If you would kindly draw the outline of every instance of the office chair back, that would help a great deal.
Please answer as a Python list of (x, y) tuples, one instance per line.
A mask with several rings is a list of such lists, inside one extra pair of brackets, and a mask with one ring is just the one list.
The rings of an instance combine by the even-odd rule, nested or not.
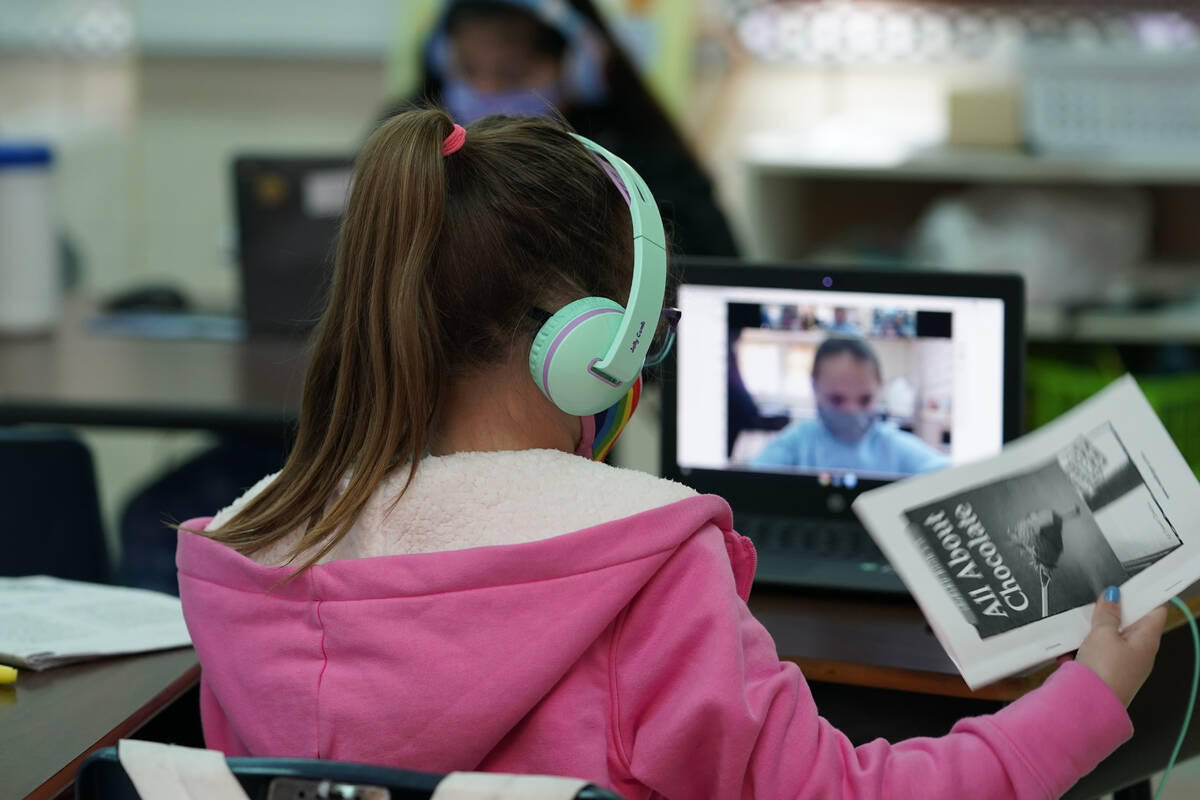
[(0, 577), (42, 574), (83, 581), (111, 582), (111, 567), (104, 535), (92, 457), (86, 445), (70, 431), (55, 429), (0, 427), (0, 508), (4, 508), (4, 520), (0, 528), (0, 544), (5, 554), (0, 560)]
[[(297, 759), (231, 757), (225, 760), (251, 800), (318, 800), (322, 797), (371, 800), (429, 800), (444, 776), (434, 774), (343, 762)], [(106, 747), (91, 753), (81, 765), (76, 776), (76, 800), (139, 800), (139, 796), (118, 758), (116, 747)], [(594, 786), (587, 786), (576, 795), (576, 800), (623, 800), (617, 794)], [(363, 787), (378, 787), (388, 790), (384, 797), (364, 791)], [(343, 792), (344, 787), (358, 787), (358, 792)], [(335, 786), (327, 785), (323, 796), (320, 784), (326, 782)]]

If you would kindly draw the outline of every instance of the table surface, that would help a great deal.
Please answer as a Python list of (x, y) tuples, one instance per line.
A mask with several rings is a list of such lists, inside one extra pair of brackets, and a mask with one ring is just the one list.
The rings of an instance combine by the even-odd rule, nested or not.
[(22, 670), (15, 684), (0, 686), (0, 797), (50, 800), (71, 786), (80, 763), (91, 750), (116, 744), (119, 739), (128, 737), (199, 681), (200, 668), (192, 647), (147, 654), (105, 659), (38, 672)]
[[(55, 798), (70, 785), (79, 764), (89, 751), (129, 736), (199, 681), (199, 667), (193, 650), (188, 648), (144, 655), (107, 659), (40, 672), (23, 671), (14, 686), (0, 686), (0, 797)], [(750, 608), (775, 639), (781, 657), (799, 663), (810, 682), (828, 682), (895, 690), (895, 694), (944, 695), (943, 699), (965, 704), (955, 717), (979, 712), (978, 700), (1008, 700), (1039, 685), (1045, 672), (1000, 682), (977, 692), (969, 691), (925, 623), (920, 611), (912, 602), (814, 595), (755, 589)], [(1182, 689), (1190, 679), (1190, 633), (1178, 628), (1166, 636), (1157, 668), (1130, 710), (1139, 734), (1072, 792), (1071, 797), (1088, 797), (1160, 770), (1178, 731), (1184, 698)], [(1200, 727), (1196, 728), (1184, 750), (1184, 758), (1200, 751)]]
[[(856, 596), (798, 595), (793, 592), (755, 587), (748, 605), (774, 638), (781, 658), (798, 664), (809, 681), (814, 680), (980, 700), (1012, 701), (1040, 685), (1055, 667), (1050, 665), (971, 691), (925, 621), (923, 614), (913, 601), (902, 598), (888, 601)], [(1193, 613), (1200, 617), (1200, 584), (1195, 584), (1182, 593)], [(1171, 605), (1168, 612), (1168, 631), (1184, 625), (1183, 615)]]
[[(82, 759), (91, 750), (130, 735), (197, 682), (200, 670), (193, 650), (189, 649), (109, 659), (39, 672), (23, 670), (15, 686), (0, 687), (0, 797), (54, 798), (69, 786)], [(1009, 699), (1033, 687), (1027, 679), (1000, 683), (981, 692), (970, 693), (928, 628), (918, 608), (911, 601), (805, 595), (761, 588), (752, 593), (751, 609), (776, 640), (781, 656), (799, 663), (809, 679), (978, 699)]]
[(67, 424), (231, 430), (277, 430), (296, 420), (308, 352), (304, 339), (296, 337), (253, 337), (240, 342), (129, 338), (88, 333), (85, 321), (96, 309), (82, 298), (71, 298), (66, 304), (63, 322), (51, 335), (0, 338), (0, 424), (28, 422)]
[(1040, 684), (1045, 676), (1042, 672), (1006, 679), (972, 693), (930, 630), (919, 608), (909, 599), (882, 600), (855, 596), (802, 595), (755, 586), (748, 606), (774, 639), (781, 658), (798, 663), (807, 679), (956, 697), (992, 700), (1013, 700)]

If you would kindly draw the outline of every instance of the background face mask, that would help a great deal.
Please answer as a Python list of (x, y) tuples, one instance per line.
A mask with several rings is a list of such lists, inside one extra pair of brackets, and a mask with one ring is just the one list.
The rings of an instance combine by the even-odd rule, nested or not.
[(459, 79), (447, 78), (443, 87), (443, 99), (447, 109), (458, 124), (467, 125), (485, 116), (496, 114), (516, 116), (549, 117), (554, 115), (561, 95), (558, 87), (553, 84), (537, 88), (492, 92), (484, 92)]
[(842, 441), (853, 444), (859, 441), (868, 431), (876, 419), (876, 414), (871, 411), (845, 411), (831, 408), (818, 403), (818, 414), (821, 421), (833, 436)]

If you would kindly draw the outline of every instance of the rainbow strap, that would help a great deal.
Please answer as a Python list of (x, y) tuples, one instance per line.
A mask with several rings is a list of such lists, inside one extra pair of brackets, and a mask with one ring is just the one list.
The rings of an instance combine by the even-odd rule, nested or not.
[(616, 404), (596, 415), (597, 421), (595, 437), (592, 446), (592, 456), (594, 460), (601, 461), (606, 457), (617, 439), (633, 415), (639, 402), (642, 389), (642, 379), (639, 374), (631, 388)]

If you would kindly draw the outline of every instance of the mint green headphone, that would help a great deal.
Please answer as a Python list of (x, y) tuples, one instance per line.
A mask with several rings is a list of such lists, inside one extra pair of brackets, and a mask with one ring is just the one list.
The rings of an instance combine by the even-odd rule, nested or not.
[(640, 374), (663, 309), (666, 284), (666, 251), (663, 225), (655, 200), (643, 180), (626, 162), (590, 140), (573, 134), (584, 146), (611, 165), (627, 190), (633, 227), (634, 265), (628, 308), (604, 297), (587, 297), (573, 301), (549, 317), (536, 334), (529, 356), (530, 373), (543, 394), (562, 410), (576, 416), (594, 415), (614, 405), (627, 393)]

